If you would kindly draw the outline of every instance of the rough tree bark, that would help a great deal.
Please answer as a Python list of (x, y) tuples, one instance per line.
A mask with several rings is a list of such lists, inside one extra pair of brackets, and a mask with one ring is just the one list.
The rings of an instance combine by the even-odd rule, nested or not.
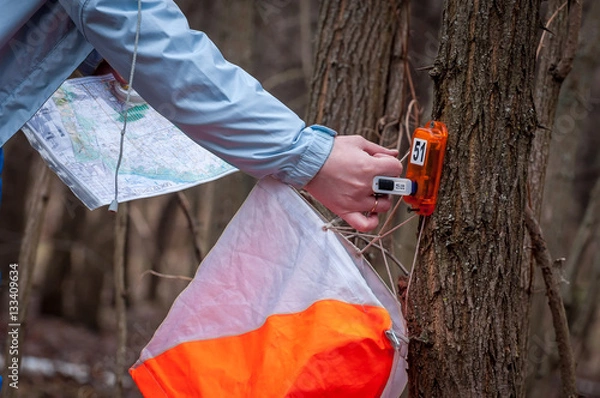
[(444, 9), (439, 53), (431, 73), (435, 86), (433, 118), (447, 123), (450, 135), (436, 213), (427, 220), (420, 251), (420, 259), (414, 271), (409, 304), (409, 325), (412, 335), (409, 351), (409, 391), (411, 396), (427, 397), (440, 396), (478, 397), (483, 396), (520, 397), (524, 392), (524, 371), (527, 342), (527, 323), (531, 269), (523, 266), (524, 212), (527, 196), (526, 190), (529, 154), (536, 121), (532, 94), (538, 29), (539, 0), (510, 0), (499, 2), (468, 0), (446, 0)]
[[(591, 52), (594, 42), (593, 27), (597, 26), (597, 19), (588, 19), (588, 32), (582, 32), (582, 46), (573, 65), (573, 70), (564, 83), (553, 73), (562, 59), (568, 59), (573, 45), (573, 36), (577, 37), (578, 26), (569, 22), (581, 17), (581, 2), (571, 4), (558, 0), (548, 1), (546, 15), (541, 19), (551, 32), (546, 32), (540, 43), (536, 81), (536, 107), (539, 125), (534, 144), (530, 168), (530, 182), (531, 202), (538, 216), (550, 250), (555, 258), (570, 258), (569, 251), (581, 219), (584, 206), (578, 205), (574, 193), (576, 150), (581, 137), (583, 123), (588, 113), (589, 88), (596, 52)], [(540, 350), (534, 346), (530, 350), (530, 361), (532, 368), (529, 374), (531, 381), (528, 386), (528, 397), (547, 397), (557, 389), (556, 382), (556, 350)], [(530, 336), (534, 341), (554, 341), (544, 289), (534, 288)], [(563, 273), (563, 277), (570, 281), (569, 277)], [(564, 272), (559, 267), (556, 272)], [(541, 285), (537, 281), (534, 286)]]
[[(534, 99), (537, 119), (537, 123), (530, 157), (528, 194), (530, 205), (537, 220), (541, 217), (542, 203), (553, 200), (552, 195), (548, 198), (543, 196), (551, 141), (556, 136), (554, 128), (557, 105), (562, 84), (565, 78), (570, 71), (577, 44), (581, 14), (581, 2), (569, 4), (563, 0), (549, 0), (546, 4), (546, 12), (541, 21), (547, 30), (542, 33), (536, 52), (537, 66), (534, 87)], [(547, 311), (548, 301), (545, 294), (534, 295), (532, 302), (531, 337), (547, 336), (552, 329), (552, 323), (548, 314), (555, 314), (557, 310)], [(541, 360), (531, 360), (530, 374), (537, 373), (536, 378), (548, 368), (547, 356)], [(546, 380), (545, 386), (535, 387), (539, 396), (547, 396), (549, 389), (557, 388)], [(550, 250), (553, 255), (561, 256), (565, 253), (550, 244)], [(524, 259), (526, 265), (533, 260), (527, 253)], [(577, 211), (574, 206), (565, 210), (574, 215)], [(525, 247), (532, 246), (526, 237)], [(547, 292), (545, 288), (537, 289), (533, 291)], [(563, 198), (568, 190), (564, 189), (562, 194)], [(545, 206), (546, 212), (552, 208)], [(541, 285), (534, 282), (533, 286)]]
[(408, 1), (397, 0), (383, 3), (373, 1), (359, 2), (326, 0), (321, 2), (320, 9), (314, 67), (309, 105), (306, 118), (309, 123), (317, 123), (327, 125), (342, 134), (362, 134), (375, 141), (395, 142), (394, 137), (380, 137), (369, 133), (374, 132), (380, 119), (397, 120), (403, 113), (402, 99), (406, 88), (405, 62), (406, 50), (404, 45), (407, 32)]
[[(396, 147), (406, 105), (407, 87), (407, 57), (409, 0), (397, 0), (386, 2), (370, 1), (360, 2), (341, 0), (327, 0), (320, 3), (314, 67), (306, 119), (307, 123), (323, 124), (334, 129), (340, 134), (360, 134), (368, 139), (389, 147)], [(377, 270), (384, 266), (380, 251), (372, 251), (366, 255)], [(327, 216), (334, 217), (324, 208), (319, 209)], [(386, 240), (385, 244), (388, 248), (392, 245)], [(360, 245), (364, 242), (355, 242)]]
[(575, 2), (570, 6), (563, 0), (548, 0), (547, 5), (547, 14), (544, 20), (548, 30), (543, 33), (537, 51), (537, 67), (534, 90), (534, 99), (538, 124), (535, 133), (532, 150), (529, 171), (531, 208), (539, 219), (543, 195), (545, 178), (560, 89), (564, 80), (571, 69), (574, 54), (577, 47), (577, 42), (581, 17), (581, 3)]

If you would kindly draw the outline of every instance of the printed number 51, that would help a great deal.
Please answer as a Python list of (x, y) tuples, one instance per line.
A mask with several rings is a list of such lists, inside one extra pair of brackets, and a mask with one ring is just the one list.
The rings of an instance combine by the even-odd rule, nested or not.
[(425, 161), (427, 146), (427, 141), (419, 138), (415, 138), (413, 142), (412, 154), (411, 159), (411, 163), (423, 166)]

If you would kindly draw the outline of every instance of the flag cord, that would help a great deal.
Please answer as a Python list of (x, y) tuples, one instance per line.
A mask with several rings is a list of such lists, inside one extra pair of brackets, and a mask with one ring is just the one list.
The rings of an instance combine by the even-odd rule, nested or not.
[(350, 227), (338, 226), (333, 225), (339, 218), (333, 220), (324, 226), (324, 230), (331, 230), (338, 233), (348, 239), (357, 238), (365, 241), (368, 245), (357, 253), (363, 256), (366, 249), (373, 246), (377, 247), (381, 252), (388, 278), (389, 278), (390, 288), (396, 298), (398, 299), (396, 286), (393, 279), (388, 259), (389, 258), (409, 277), (406, 290), (403, 312), (406, 316), (408, 310), (409, 294), (415, 267), (416, 265), (422, 236), (424, 228), (426, 217), (421, 217), (420, 220), (419, 232), (415, 248), (412, 265), (409, 272), (402, 264), (402, 263), (383, 247), (381, 240), (383, 237), (394, 231), (411, 220), (418, 215), (414, 215), (384, 234), (380, 233), (376, 235), (360, 233)]
[(420, 224), (419, 233), (416, 245), (414, 254), (413, 261), (410, 271), (409, 276), (406, 292), (404, 303), (405, 304), (404, 313), (406, 317), (408, 313), (409, 294), (412, 280), (416, 264), (420, 245), (422, 235), (424, 228), (426, 217), (422, 217), (420, 220)]
[(141, 0), (138, 0), (137, 5), (137, 16), (136, 29), (134, 43), (134, 48), (129, 77), (127, 84), (127, 92), (124, 106), (123, 121), (123, 126), (120, 135), (119, 153), (115, 171), (114, 198), (109, 207), (109, 211), (117, 212), (118, 208), (118, 175), (123, 155), (124, 137), (126, 132), (129, 109), (130, 104), (130, 100), (137, 57), (139, 39), (141, 27)]

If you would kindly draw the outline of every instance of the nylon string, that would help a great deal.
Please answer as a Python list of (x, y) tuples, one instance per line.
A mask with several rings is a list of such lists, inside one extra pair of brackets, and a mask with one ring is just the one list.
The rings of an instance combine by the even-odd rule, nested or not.
[(126, 97), (124, 106), (123, 123), (123, 127), (120, 133), (119, 153), (115, 173), (115, 183), (114, 198), (108, 210), (116, 212), (118, 208), (118, 176), (123, 154), (124, 138), (127, 127), (128, 113), (130, 104), (130, 100), (137, 58), (138, 46), (141, 27), (141, 0), (138, 1), (136, 29), (134, 43), (134, 48), (131, 67), (128, 82)]

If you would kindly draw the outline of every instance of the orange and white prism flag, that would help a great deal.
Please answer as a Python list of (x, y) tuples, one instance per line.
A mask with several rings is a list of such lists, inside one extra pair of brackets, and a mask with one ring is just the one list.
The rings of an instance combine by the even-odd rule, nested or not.
[(269, 178), (259, 182), (201, 265), (192, 281), (176, 300), (167, 316), (130, 372), (145, 397), (355, 397), (399, 397), (406, 384), (406, 326), (398, 301), (354, 246), (338, 234), (324, 228), (324, 221), (292, 188)]

